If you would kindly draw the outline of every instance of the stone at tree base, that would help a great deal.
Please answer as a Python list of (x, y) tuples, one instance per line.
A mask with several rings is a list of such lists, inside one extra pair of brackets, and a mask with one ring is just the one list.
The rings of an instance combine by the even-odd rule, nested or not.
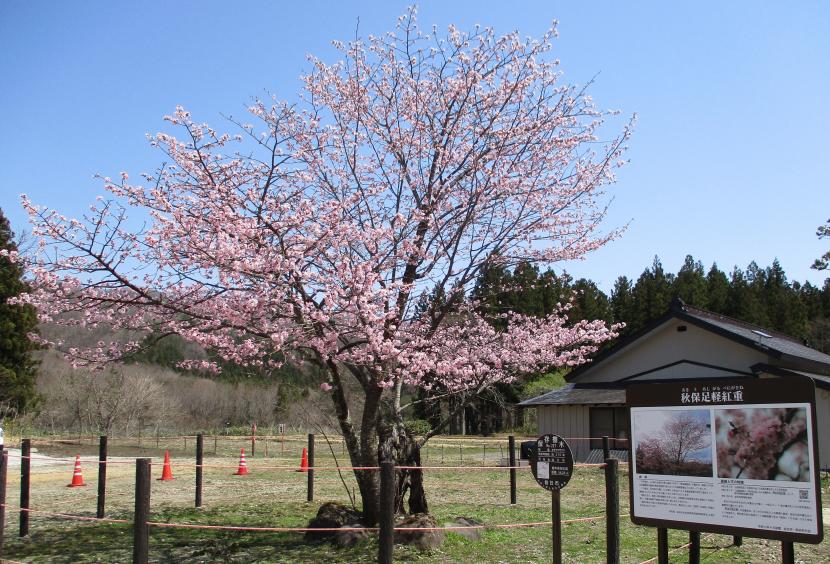
[[(451, 532), (473, 541), (477, 541), (481, 539), (481, 533), (483, 529), (449, 529), (448, 532)], [(483, 522), (472, 518), (458, 517), (452, 521), (444, 524), (444, 527), (469, 526), (476, 526), (483, 525)]]
[[(356, 531), (348, 531), (335, 532), (334, 543), (341, 548), (351, 547), (369, 538), (369, 534), (366, 530)], [(358, 527), (363, 527), (363, 523), (356, 522), (354, 523), (348, 523), (343, 526), (347, 528)]]
[[(320, 506), (316, 517), (309, 521), (308, 528), (321, 528), (362, 527), (360, 520), (362, 516), (360, 512), (348, 506), (332, 502), (327, 502)], [(306, 539), (315, 541), (326, 540), (331, 540), (342, 546), (352, 546), (368, 533), (361, 531), (344, 531), (340, 532), (334, 531), (306, 531)]]
[[(394, 542), (397, 544), (411, 545), (422, 551), (433, 549), (440, 547), (444, 540), (445, 534), (443, 530), (437, 530), (404, 532), (396, 530), (394, 534)], [(415, 514), (406, 517), (395, 525), (396, 529), (405, 528), (439, 528), (437, 520), (432, 515), (426, 514)]]

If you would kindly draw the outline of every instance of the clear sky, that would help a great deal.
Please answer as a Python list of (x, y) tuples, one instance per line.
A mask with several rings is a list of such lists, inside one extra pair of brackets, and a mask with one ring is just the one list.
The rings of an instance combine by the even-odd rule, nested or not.
[[(657, 254), (666, 269), (676, 273), (687, 253), (727, 271), (753, 260), (766, 267), (777, 256), (791, 280), (823, 282), (825, 276), (808, 267), (830, 244), (815, 237), (815, 229), (830, 217), (830, 2), (818, 0), (789, 3), (748, 1), (648, 2), (421, 1), (418, 8), (421, 26), (472, 28), (477, 23), (539, 37), (554, 18), (561, 22), (554, 52), (568, 81), (581, 84), (598, 74), (592, 93), (599, 107), (639, 114), (629, 156), (631, 164), (620, 173), (606, 227), (631, 224), (623, 237), (568, 268), (572, 275), (590, 277), (608, 292), (618, 274), (636, 278)], [(220, 126), (223, 114), (242, 115), (249, 98), (270, 91), (285, 99), (295, 98), (308, 52), (332, 61), (331, 39), (352, 39), (357, 24), (364, 35), (390, 30), (409, 2), (144, 1), (140, 2), (2, 0), (0, 8), (0, 204), (16, 232), (28, 227), (17, 196), (27, 192), (35, 202), (77, 216), (103, 191), (92, 175), (128, 172), (134, 177), (159, 165), (163, 155), (149, 148), (144, 135), (164, 128), (161, 118), (181, 103), (199, 120)]]

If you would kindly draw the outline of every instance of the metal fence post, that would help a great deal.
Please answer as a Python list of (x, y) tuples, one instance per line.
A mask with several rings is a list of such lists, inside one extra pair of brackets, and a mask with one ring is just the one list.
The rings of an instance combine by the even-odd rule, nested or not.
[(781, 543), (782, 555), (782, 564), (795, 564), (794, 546), (794, 542), (785, 541)]
[(668, 530), (665, 528), (657, 528), (658, 544), (658, 564), (669, 564), (668, 555)]
[(700, 564), (700, 539), (701, 537), (700, 532), (693, 531), (689, 531), (689, 564)]

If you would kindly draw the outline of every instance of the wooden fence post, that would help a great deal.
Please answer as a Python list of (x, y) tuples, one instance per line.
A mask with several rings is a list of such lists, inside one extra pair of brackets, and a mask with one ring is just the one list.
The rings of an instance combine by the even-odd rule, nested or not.
[(196, 451), (196, 476), (195, 507), (200, 508), (202, 505), (203, 469), (204, 435), (200, 432), (197, 436)]
[(108, 437), (105, 435), (99, 437), (99, 456), (98, 475), (97, 504), (96, 517), (100, 519), (104, 517), (105, 513), (106, 487), (107, 462), (108, 454)]
[(8, 451), (4, 449), (2, 451), (2, 458), (0, 458), (0, 557), (2, 557), (3, 551), (5, 524), (5, 519), (6, 513), (5, 509), (6, 499), (7, 474), (8, 464)]
[(602, 441), (603, 459), (606, 459), (610, 458), (609, 436), (603, 436)]
[(515, 437), (511, 434), (508, 438), (508, 445), (509, 455), (508, 459), (510, 468), (509, 472), (510, 488), (510, 504), (517, 504), (516, 479), (516, 474), (515, 441)]
[(31, 439), (23, 439), (21, 443), (21, 470), (20, 495), (19, 537), (27, 536), (29, 532), (29, 510), (30, 504), (30, 473), (31, 451)]
[(308, 434), (308, 439), (307, 456), (309, 468), (307, 474), (307, 501), (310, 502), (314, 500), (314, 464), (315, 466), (314, 457), (314, 434)]
[(737, 547), (743, 546), (742, 545), (742, 537), (740, 536), (733, 536), (733, 545)]
[(610, 457), (605, 459), (605, 479), (606, 501), (606, 562), (610, 564), (618, 564), (620, 560), (620, 525), (619, 521), (620, 509), (618, 474), (618, 460)]
[(149, 556), (149, 527), (147, 523), (149, 519), (149, 514), (151, 483), (151, 460), (147, 458), (138, 458), (136, 462), (135, 495), (134, 529), (133, 564), (147, 564)]
[(562, 564), (561, 524), (561, 494), (559, 490), (551, 490), (551, 508), (552, 530), (552, 560), (554, 564)]
[(394, 505), (396, 486), (396, 479), (394, 462), (385, 459), (380, 465), (380, 504), (379, 527), (379, 545), (378, 560), (379, 564), (391, 564), (393, 560), (394, 536)]

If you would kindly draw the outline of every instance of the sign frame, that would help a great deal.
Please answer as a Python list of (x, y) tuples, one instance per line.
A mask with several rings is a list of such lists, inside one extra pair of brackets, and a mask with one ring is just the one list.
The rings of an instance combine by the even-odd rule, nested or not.
[[(635, 525), (769, 539), (780, 541), (819, 544), (824, 536), (822, 517), (820, 470), (817, 430), (817, 421), (814, 382), (809, 377), (795, 376), (783, 378), (713, 378), (633, 383), (626, 388), (631, 436), (629, 443), (629, 486), (630, 518)], [(646, 479), (657, 474), (636, 471), (636, 448), (639, 443), (634, 418), (646, 408), (664, 407), (676, 411), (710, 409), (727, 413), (763, 408), (758, 406), (768, 405), (772, 408), (789, 404), (809, 405), (810, 416), (806, 418), (806, 432), (812, 443), (812, 449), (805, 447), (810, 459), (816, 528), (816, 534), (755, 527), (644, 516), (635, 503), (635, 479)], [(731, 483), (751, 491), (756, 484), (745, 484), (750, 478), (728, 478), (718, 475), (717, 450), (713, 440), (710, 459), (713, 491), (719, 486), (721, 491)], [(713, 438), (716, 430), (713, 420), (710, 423)], [(740, 432), (730, 420), (730, 424), (735, 433)], [(763, 479), (779, 485), (788, 483)], [(712, 390), (723, 391), (715, 397)], [(722, 492), (720, 498), (714, 497), (724, 504)], [(705, 397), (704, 390), (710, 392)]]

